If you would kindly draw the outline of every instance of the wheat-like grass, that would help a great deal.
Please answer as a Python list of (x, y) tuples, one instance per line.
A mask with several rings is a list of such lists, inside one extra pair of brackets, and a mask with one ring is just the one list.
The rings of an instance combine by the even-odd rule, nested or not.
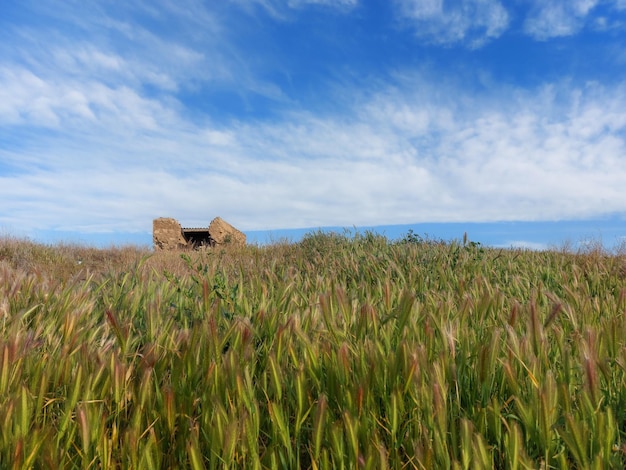
[(91, 249), (75, 246), (45, 246), (9, 238), (0, 245), (0, 468), (466, 468), (623, 468), (626, 463), (623, 445), (626, 422), (626, 296), (623, 253), (549, 251), (493, 250), (468, 241), (444, 243), (410, 235), (395, 243), (373, 233), (336, 235), (314, 232), (299, 243), (182, 253), (154, 253), (134, 248)]

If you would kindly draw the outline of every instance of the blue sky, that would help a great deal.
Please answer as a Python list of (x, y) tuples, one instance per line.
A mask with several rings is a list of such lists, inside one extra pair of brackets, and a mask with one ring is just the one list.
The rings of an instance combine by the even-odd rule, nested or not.
[[(327, 227), (386, 227), (387, 234), (401, 228), (453, 227), (453, 236), (464, 223), (483, 233), (493, 227), (507, 228), (507, 234), (485, 242), (543, 247), (558, 234), (577, 236), (600, 233), (609, 244), (626, 237), (626, 0), (159, 0), (141, 1), (5, 0), (0, 5), (0, 232), (46, 241), (66, 238), (98, 242), (150, 242), (152, 218), (174, 216), (186, 226), (202, 226), (218, 215), (250, 234), (285, 233), (284, 229)], [(531, 239), (532, 226), (549, 232)]]

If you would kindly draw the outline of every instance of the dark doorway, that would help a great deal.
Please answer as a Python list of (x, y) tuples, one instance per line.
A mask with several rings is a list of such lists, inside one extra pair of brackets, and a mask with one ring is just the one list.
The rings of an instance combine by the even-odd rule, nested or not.
[(198, 248), (202, 246), (212, 246), (213, 242), (208, 231), (208, 228), (183, 228), (182, 231), (184, 237), (190, 246), (194, 248)]

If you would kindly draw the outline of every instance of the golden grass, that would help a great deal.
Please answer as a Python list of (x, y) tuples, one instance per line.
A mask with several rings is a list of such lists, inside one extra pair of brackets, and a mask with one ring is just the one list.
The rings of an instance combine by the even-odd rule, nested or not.
[(298, 243), (178, 253), (123, 247), (102, 250), (74, 245), (47, 246), (9, 238), (0, 240), (0, 468), (623, 468), (626, 463), (623, 445), (626, 429), (626, 259), (623, 252), (609, 254), (597, 247), (577, 254), (564, 250), (542, 252), (488, 249), (469, 241), (446, 243), (411, 236), (395, 243), (373, 234), (328, 235), (317, 231)]

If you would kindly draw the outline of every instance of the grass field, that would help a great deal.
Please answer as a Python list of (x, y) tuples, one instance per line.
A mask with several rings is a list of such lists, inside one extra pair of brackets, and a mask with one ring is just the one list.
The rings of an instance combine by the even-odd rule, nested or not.
[(598, 248), (579, 253), (557, 250), (542, 252), (488, 249), (467, 240), (447, 243), (423, 239), (410, 232), (403, 240), (391, 241), (371, 233), (338, 235), (313, 232), (297, 243), (278, 243), (264, 247), (179, 253), (156, 253), (133, 247), (98, 249), (66, 245), (47, 246), (6, 237), (0, 241), (0, 468), (315, 468), (513, 468), (625, 468), (626, 459), (626, 252), (606, 253)]

